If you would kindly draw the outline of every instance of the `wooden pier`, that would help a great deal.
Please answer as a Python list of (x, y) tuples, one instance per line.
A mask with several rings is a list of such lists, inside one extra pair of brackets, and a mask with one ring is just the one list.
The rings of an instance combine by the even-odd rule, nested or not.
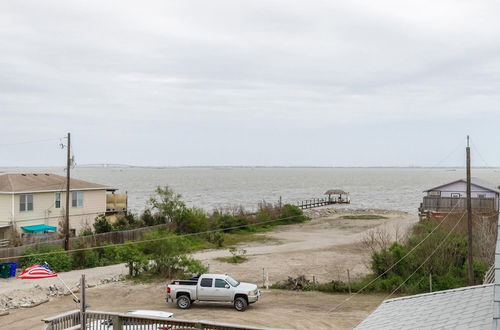
[(335, 204), (350, 204), (349, 193), (346, 192), (340, 189), (332, 189), (325, 192), (325, 195), (329, 196), (326, 198), (315, 198), (308, 200), (298, 202), (294, 205), (302, 209), (307, 209), (325, 206)]
[(333, 199), (323, 198), (319, 198), (317, 199), (313, 199), (297, 202), (295, 205), (301, 209), (307, 209), (325, 206), (335, 204), (350, 204), (350, 200), (343, 200)]

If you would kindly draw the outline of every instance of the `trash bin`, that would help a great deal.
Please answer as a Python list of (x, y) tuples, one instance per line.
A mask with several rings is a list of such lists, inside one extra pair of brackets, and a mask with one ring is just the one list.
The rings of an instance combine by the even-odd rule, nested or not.
[(16, 276), (16, 272), (18, 265), (17, 263), (13, 262), (8, 262), (6, 263), (11, 265), (9, 276), (11, 277), (15, 277)]
[(8, 278), (10, 277), (10, 273), (11, 265), (7, 263), (4, 263), (0, 264), (0, 278)]

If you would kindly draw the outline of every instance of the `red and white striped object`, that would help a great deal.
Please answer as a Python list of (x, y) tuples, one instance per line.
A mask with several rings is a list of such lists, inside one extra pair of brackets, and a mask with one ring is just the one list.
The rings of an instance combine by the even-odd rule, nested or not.
[(53, 271), (52, 271), (48, 265), (32, 265), (24, 270), (18, 277), (18, 278), (23, 279), (33, 279), (48, 278), (57, 277), (57, 274)]

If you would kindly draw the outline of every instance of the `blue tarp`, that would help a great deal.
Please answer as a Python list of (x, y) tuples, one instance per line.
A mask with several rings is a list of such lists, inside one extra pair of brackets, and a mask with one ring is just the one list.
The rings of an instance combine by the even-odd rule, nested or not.
[(56, 227), (42, 224), (38, 225), (36, 225), (26, 226), (20, 227), (25, 231), (31, 233), (36, 233), (48, 231), (56, 231), (57, 229)]

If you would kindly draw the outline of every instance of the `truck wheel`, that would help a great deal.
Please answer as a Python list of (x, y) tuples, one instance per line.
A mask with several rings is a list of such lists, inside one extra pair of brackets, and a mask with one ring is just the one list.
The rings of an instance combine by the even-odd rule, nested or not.
[(188, 296), (183, 295), (179, 297), (178, 296), (176, 304), (178, 308), (181, 309), (189, 309), (191, 306), (191, 301)]
[(234, 306), (236, 310), (242, 312), (246, 310), (248, 305), (248, 304), (245, 298), (241, 297), (237, 297), (234, 302)]

